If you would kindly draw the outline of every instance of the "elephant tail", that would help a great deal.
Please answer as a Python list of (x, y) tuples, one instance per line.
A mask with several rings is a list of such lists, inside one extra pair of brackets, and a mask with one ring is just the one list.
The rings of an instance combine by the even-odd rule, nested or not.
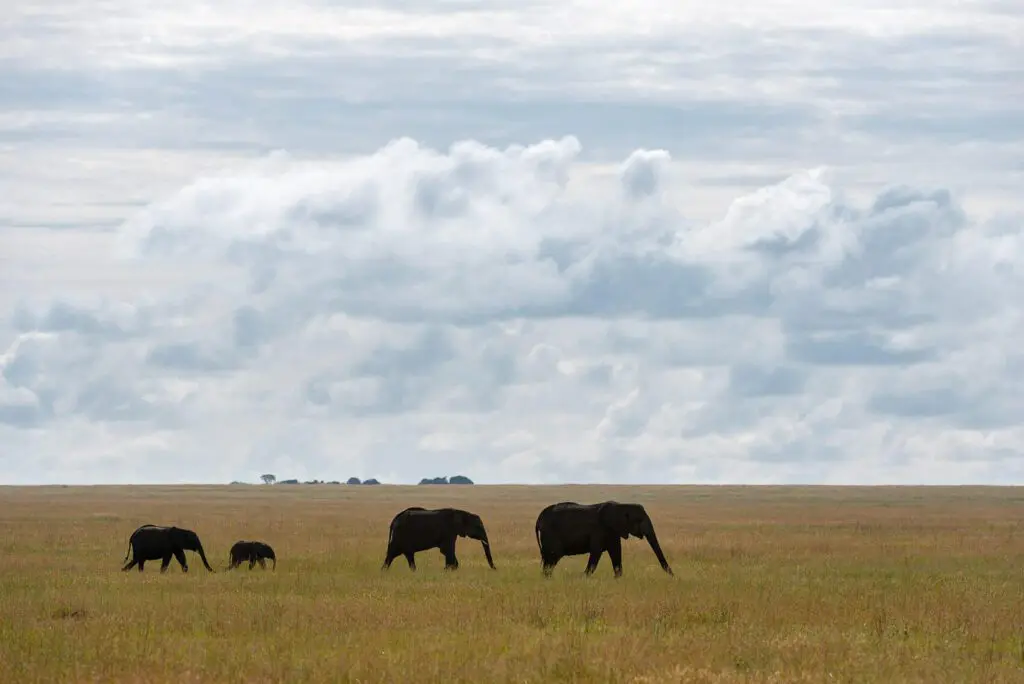
[(535, 534), (540, 552), (543, 554), (543, 547), (541, 539), (540, 521), (538, 521), (535, 526)]

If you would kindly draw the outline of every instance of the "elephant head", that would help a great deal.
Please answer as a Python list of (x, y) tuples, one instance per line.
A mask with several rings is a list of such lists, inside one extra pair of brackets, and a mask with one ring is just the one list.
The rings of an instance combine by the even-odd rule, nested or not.
[(453, 522), (455, 531), (458, 536), (467, 537), (481, 541), (487, 562), (492, 569), (496, 569), (493, 562), (489, 543), (485, 528), (481, 518), (477, 515), (466, 511), (454, 510)]
[(646, 539), (664, 571), (670, 575), (674, 574), (665, 557), (658, 541), (651, 519), (643, 506), (639, 504), (611, 502), (607, 502), (600, 507), (599, 519), (605, 526), (623, 539), (628, 539), (631, 535), (639, 539)]
[(168, 533), (174, 544), (185, 550), (189, 550), (195, 552), (199, 555), (204, 566), (208, 571), (213, 572), (213, 568), (209, 565), (202, 545), (198, 536), (194, 531), (175, 527), (168, 528)]
[(276, 569), (276, 556), (272, 547), (265, 543), (261, 542), (256, 542), (256, 547), (260, 555), (264, 558), (272, 560), (274, 569)]

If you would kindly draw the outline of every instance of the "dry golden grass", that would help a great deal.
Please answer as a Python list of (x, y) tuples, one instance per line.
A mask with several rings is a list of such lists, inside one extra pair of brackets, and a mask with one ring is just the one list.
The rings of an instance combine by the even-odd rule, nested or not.
[[(1024, 681), (1024, 491), (1016, 488), (584, 487), (363, 487), (312, 486), (0, 488), (0, 681), (5, 682), (600, 682), (997, 682)], [(664, 575), (644, 541), (624, 543), (624, 578), (615, 581), (605, 555), (594, 578), (582, 578), (586, 556), (563, 559), (551, 580), (543, 580), (532, 526), (542, 506), (560, 500), (591, 502), (611, 498), (647, 506), (676, 576)], [(478, 542), (459, 540), (460, 571), (446, 574), (439, 552), (418, 553), (416, 575), (399, 559), (385, 575), (380, 570), (392, 514), (409, 505), (463, 507), (481, 514), (490, 532), (498, 571), (487, 569)], [(218, 573), (208, 574), (191, 552), (187, 576), (174, 561), (166, 575), (151, 561), (143, 574), (119, 572), (131, 531), (142, 523), (175, 524), (197, 530)], [(277, 571), (224, 570), (230, 545), (242, 537), (268, 540), (279, 554)]]

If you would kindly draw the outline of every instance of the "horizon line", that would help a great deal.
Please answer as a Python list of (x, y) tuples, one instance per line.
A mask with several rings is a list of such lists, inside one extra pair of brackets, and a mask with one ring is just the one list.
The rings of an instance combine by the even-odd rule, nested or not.
[[(747, 483), (741, 482), (727, 483), (622, 483), (586, 482), (535, 483), (525, 482), (456, 484), (385, 483), (369, 484), (348, 484), (344, 482), (328, 482), (306, 483), (283, 483), (285, 488), (326, 486), (331, 487), (369, 488), (384, 487), (454, 487), (461, 488), (484, 487), (563, 487), (567, 486), (588, 487), (646, 487), (669, 488), (696, 487), (805, 488), (886, 488), (909, 487), (925, 488), (980, 487), (1003, 488), (1024, 487), (1024, 483), (1011, 483), (1007, 484), (985, 483), (889, 483), (862, 484), (852, 483)], [(56, 487), (68, 488), (103, 487), (229, 487), (250, 486), (264, 489), (279, 487), (282, 483), (268, 484), (238, 481), (231, 483), (192, 482), (158, 483), (147, 482), (133, 483), (65, 483), (58, 482), (21, 484), (0, 483), (0, 488), (23, 488)]]

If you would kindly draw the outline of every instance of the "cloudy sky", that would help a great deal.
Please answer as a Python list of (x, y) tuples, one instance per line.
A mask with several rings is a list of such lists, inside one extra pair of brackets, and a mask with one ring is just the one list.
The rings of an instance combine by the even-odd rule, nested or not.
[(139, 0), (12, 0), (0, 8), (0, 483), (254, 482), (264, 471), (299, 479), (369, 477), (397, 483), (462, 472), (478, 482), (833, 483), (1024, 483), (1024, 12), (1018, 0), (635, 0), (625, 3), (567, 0), (228, 0), (218, 3)]

